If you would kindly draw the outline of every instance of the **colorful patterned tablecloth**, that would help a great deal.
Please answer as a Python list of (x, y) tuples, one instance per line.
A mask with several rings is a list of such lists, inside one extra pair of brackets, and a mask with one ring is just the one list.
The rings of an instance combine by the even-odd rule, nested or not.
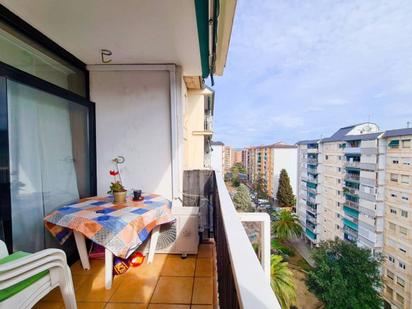
[(148, 237), (151, 231), (155, 226), (173, 221), (174, 219), (171, 213), (171, 202), (163, 197), (153, 194), (143, 194), (145, 200), (137, 202), (132, 201), (131, 197), (128, 197), (126, 203), (114, 204), (112, 196), (87, 198), (79, 203), (67, 205), (56, 210), (44, 218), (46, 228), (63, 244), (74, 231), (78, 231), (94, 242), (107, 248), (116, 256), (123, 258), (127, 258)]

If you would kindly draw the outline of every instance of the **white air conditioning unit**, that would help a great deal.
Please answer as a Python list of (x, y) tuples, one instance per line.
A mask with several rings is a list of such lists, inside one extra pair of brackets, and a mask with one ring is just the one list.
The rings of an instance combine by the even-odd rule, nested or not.
[[(197, 254), (199, 242), (199, 207), (178, 207), (180, 206), (172, 208), (172, 213), (176, 219), (173, 223), (163, 224), (160, 228), (160, 232), (155, 253), (182, 254)], [(147, 254), (150, 242), (150, 236), (143, 246), (142, 251)]]

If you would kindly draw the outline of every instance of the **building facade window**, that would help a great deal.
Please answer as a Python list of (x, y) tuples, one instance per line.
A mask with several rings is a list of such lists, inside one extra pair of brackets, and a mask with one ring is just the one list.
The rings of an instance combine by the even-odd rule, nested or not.
[(399, 140), (392, 140), (388, 143), (388, 147), (392, 149), (396, 149), (399, 148)]
[(389, 223), (389, 229), (393, 231), (397, 230), (396, 229), (396, 225), (394, 223), (390, 222)]
[(409, 139), (405, 140), (402, 140), (402, 148), (411, 148), (411, 140)]
[(388, 260), (393, 263), (395, 263), (395, 258), (393, 256), (389, 255), (388, 256)]
[(387, 277), (392, 280), (394, 279), (394, 273), (389, 270), (387, 270)]
[(402, 217), (407, 218), (408, 216), (408, 211), (402, 210), (401, 211), (401, 215)]
[(403, 227), (400, 226), (399, 228), (399, 232), (404, 235), (407, 236), (408, 232), (407, 228)]
[(386, 287), (386, 291), (390, 298), (391, 300), (393, 297), (393, 289), (391, 287), (387, 286)]
[(404, 271), (406, 268), (406, 264), (404, 262), (400, 261), (398, 263), (399, 268), (403, 269)]
[(396, 215), (397, 214), (397, 210), (393, 208), (390, 208), (390, 213)]
[(393, 182), (398, 182), (398, 174), (391, 173), (390, 176), (390, 180)]
[(405, 285), (405, 280), (402, 278), (398, 276), (396, 281), (399, 286), (404, 287)]
[(401, 183), (404, 184), (408, 184), (410, 183), (410, 179), (408, 175), (401, 175)]
[(397, 301), (403, 305), (404, 303), (404, 297), (398, 293), (396, 293), (396, 297)]

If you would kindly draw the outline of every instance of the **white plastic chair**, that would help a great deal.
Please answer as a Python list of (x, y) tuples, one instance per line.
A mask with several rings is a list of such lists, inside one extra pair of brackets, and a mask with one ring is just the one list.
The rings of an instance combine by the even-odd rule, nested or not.
[[(59, 286), (66, 309), (77, 309), (77, 307), (72, 279), (70, 268), (67, 264), (66, 255), (62, 250), (56, 249), (47, 249), (34, 253), (0, 265), (0, 291), (8, 288), (45, 271), (49, 273), (33, 283), (16, 294), (11, 296), (0, 302), (0, 309), (5, 308), (31, 308), (42, 298), (57, 286)], [(5, 243), (0, 240), (0, 260), (9, 255)]]

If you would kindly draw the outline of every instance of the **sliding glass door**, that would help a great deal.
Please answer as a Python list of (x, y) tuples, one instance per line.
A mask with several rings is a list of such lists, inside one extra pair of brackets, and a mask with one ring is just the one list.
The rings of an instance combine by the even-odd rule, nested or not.
[[(61, 247), (44, 227), (43, 218), (55, 209), (62, 206), (96, 194), (95, 114), (94, 104), (88, 100), (88, 72), (85, 64), (15, 15), (7, 10), (0, 10), (0, 238), (4, 241), (10, 251), (21, 250), (32, 252), (51, 247)], [(63, 248), (71, 261), (76, 255), (75, 246), (72, 240), (65, 243)]]
[[(9, 128), (10, 182), (13, 249), (33, 252), (48, 247), (57, 245), (44, 228), (43, 217), (60, 206), (77, 201), (80, 197), (91, 196), (89, 174), (90, 168), (88, 132), (88, 108), (65, 99), (8, 79), (7, 84), (7, 96)], [(28, 236), (31, 241), (27, 241)]]

